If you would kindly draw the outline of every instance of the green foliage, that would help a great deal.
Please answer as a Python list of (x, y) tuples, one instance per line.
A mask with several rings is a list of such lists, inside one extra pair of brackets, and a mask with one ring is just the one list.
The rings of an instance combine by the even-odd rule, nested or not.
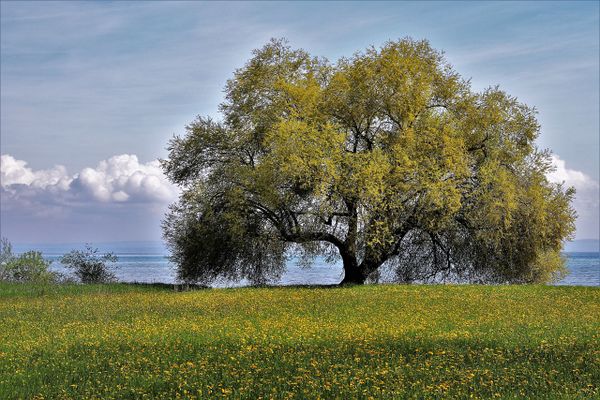
[(28, 284), (0, 284), (0, 399), (270, 399), (495, 399), (597, 399), (600, 395), (600, 289), (591, 287), (434, 285), (374, 285), (345, 288), (261, 288), (219, 289), (180, 293), (130, 285), (53, 285), (57, 292), (39, 297)]
[(344, 58), (334, 64), (289, 47), (283, 40), (274, 40), (255, 52), (253, 58), (226, 83), (226, 100), (220, 107), (224, 119), (219, 122), (200, 117), (187, 126), (185, 136), (172, 138), (163, 168), (170, 179), (184, 189), (181, 198), (164, 220), (164, 232), (182, 279), (208, 282), (221, 277), (233, 279), (248, 278), (257, 282), (278, 278), (283, 269), (286, 251), (295, 250), (308, 259), (317, 254), (342, 256), (345, 272), (344, 283), (361, 283), (380, 269), (390, 269), (401, 281), (465, 280), (475, 282), (546, 282), (564, 266), (559, 256), (563, 242), (574, 232), (573, 190), (549, 182), (545, 177), (550, 168), (550, 152), (537, 149), (534, 143), (540, 131), (533, 109), (495, 87), (476, 93), (428, 42), (403, 39)]
[(107, 283), (116, 281), (116, 277), (112, 271), (110, 263), (115, 263), (118, 259), (113, 253), (108, 253), (100, 255), (97, 248), (93, 248), (91, 245), (87, 244), (84, 250), (74, 250), (62, 256), (59, 261), (67, 268), (72, 269), (76, 277), (83, 283)]
[(12, 246), (6, 238), (2, 238), (0, 245), (0, 281), (8, 282), (29, 283), (44, 284), (57, 282), (60, 278), (58, 274), (49, 270), (51, 262), (44, 259), (41, 252), (32, 250), (24, 253), (17, 256), (12, 253)]

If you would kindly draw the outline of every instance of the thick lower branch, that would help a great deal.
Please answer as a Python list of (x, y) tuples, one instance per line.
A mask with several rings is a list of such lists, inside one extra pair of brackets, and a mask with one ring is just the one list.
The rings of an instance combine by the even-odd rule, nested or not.
[(336, 246), (340, 250), (345, 247), (343, 242), (338, 238), (334, 235), (329, 233), (323, 232), (309, 232), (289, 233), (284, 231), (280, 231), (281, 234), (284, 240), (291, 242), (298, 243), (304, 243), (314, 241), (323, 241), (328, 242)]

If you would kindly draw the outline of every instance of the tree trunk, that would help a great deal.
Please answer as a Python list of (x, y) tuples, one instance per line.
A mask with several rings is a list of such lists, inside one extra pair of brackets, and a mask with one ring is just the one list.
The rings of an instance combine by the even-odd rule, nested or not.
[(365, 260), (360, 264), (358, 264), (355, 257), (342, 257), (344, 262), (343, 266), (345, 274), (343, 279), (340, 284), (342, 285), (349, 284), (364, 284), (368, 277), (377, 270), (381, 266), (381, 262), (374, 262), (371, 260)]
[(344, 278), (340, 283), (340, 285), (352, 285), (350, 284), (360, 285), (364, 284), (367, 277), (363, 274), (361, 269), (359, 265), (354, 257), (343, 257)]
[(344, 243), (344, 247), (339, 249), (343, 261), (344, 277), (340, 284), (342, 285), (353, 284), (364, 284), (366, 277), (362, 273), (361, 265), (359, 265), (356, 256), (356, 247), (358, 224), (358, 216), (355, 202), (351, 200), (346, 200), (346, 206), (349, 214), (347, 235)]

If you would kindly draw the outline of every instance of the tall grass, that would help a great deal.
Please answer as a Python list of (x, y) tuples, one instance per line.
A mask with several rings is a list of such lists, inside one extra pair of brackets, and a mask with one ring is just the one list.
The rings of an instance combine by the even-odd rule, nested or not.
[(55, 290), (38, 290), (33, 286), (1, 285), (0, 298), (0, 398), (116, 398), (301, 398), (493, 398), (592, 398), (600, 396), (600, 292), (599, 288), (527, 286), (370, 286), (346, 288), (250, 288), (207, 290), (184, 293), (125, 285), (65, 286)]

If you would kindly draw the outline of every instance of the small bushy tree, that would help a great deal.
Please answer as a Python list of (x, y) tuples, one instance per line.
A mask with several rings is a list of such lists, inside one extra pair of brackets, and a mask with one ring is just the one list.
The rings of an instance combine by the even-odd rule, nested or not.
[(109, 283), (117, 280), (115, 275), (112, 270), (114, 269), (114, 264), (119, 258), (112, 253), (99, 254), (97, 248), (93, 248), (91, 245), (87, 244), (84, 250), (74, 250), (62, 256), (59, 261), (67, 268), (72, 269), (76, 277), (83, 283)]
[(40, 251), (31, 250), (17, 256), (13, 254), (11, 244), (6, 238), (2, 238), (0, 245), (0, 281), (26, 283), (56, 283), (60, 278), (60, 274), (49, 270), (52, 261), (45, 260)]

